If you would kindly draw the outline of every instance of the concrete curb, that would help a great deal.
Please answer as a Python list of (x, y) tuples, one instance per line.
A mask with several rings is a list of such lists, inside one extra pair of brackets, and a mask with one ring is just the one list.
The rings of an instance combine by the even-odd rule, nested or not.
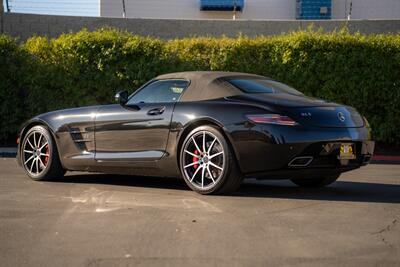
[(9, 158), (16, 157), (17, 152), (17, 148), (15, 147), (0, 147), (0, 157)]
[[(374, 155), (372, 158), (371, 163), (376, 164), (400, 164), (400, 156), (379, 155), (378, 155)], [(12, 158), (16, 157), (17, 148), (13, 147), (2, 147), (4, 148), (0, 148), (0, 157), (5, 158)]]
[(371, 163), (380, 164), (400, 164), (400, 156), (396, 156), (382, 155), (374, 155), (372, 158)]
[(8, 152), (0, 152), (0, 157), (3, 158), (14, 158), (16, 157), (16, 153)]

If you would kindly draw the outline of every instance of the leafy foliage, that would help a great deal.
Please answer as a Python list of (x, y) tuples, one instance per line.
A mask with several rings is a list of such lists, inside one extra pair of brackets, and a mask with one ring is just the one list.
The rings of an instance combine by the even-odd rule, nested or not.
[(374, 35), (350, 34), (346, 31), (325, 33), (308, 30), (272, 37), (262, 36), (255, 38), (240, 36), (236, 38), (188, 38), (165, 41), (152, 38), (136, 36), (113, 29), (104, 29), (95, 32), (81, 31), (77, 33), (66, 34), (52, 40), (42, 37), (33, 37), (18, 46), (16, 40), (4, 35), (0, 35), (0, 80), (1, 120), (0, 138), (2, 142), (14, 137), (20, 123), (33, 115), (51, 110), (84, 105), (110, 103), (115, 92), (120, 89), (127, 89), (132, 92), (142, 84), (157, 75), (170, 72), (189, 70), (221, 70), (247, 72), (265, 75), (289, 84), (306, 94), (356, 107), (369, 121), (373, 129), (374, 138), (379, 141), (400, 146), (400, 63), (400, 35)]
[(24, 112), (24, 101), (26, 94), (26, 77), (23, 76), (23, 72), (26, 71), (26, 57), (21, 49), (16, 45), (16, 40), (8, 36), (0, 35), (0, 104), (1, 102), (0, 111), (0, 140), (5, 140), (11, 135), (15, 136), (15, 132), (21, 122), (25, 119)]

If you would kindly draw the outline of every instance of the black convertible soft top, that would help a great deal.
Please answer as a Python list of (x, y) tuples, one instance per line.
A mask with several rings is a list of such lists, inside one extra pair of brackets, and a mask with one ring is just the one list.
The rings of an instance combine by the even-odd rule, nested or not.
[(185, 91), (180, 100), (182, 102), (196, 101), (213, 99), (237, 95), (244, 94), (242, 91), (228, 83), (224, 82), (224, 78), (265, 78), (267, 77), (252, 74), (233, 72), (209, 71), (190, 71), (186, 72), (182, 72), (172, 73), (161, 75), (155, 78), (156, 80), (163, 79), (185, 79), (190, 81), (190, 85)]

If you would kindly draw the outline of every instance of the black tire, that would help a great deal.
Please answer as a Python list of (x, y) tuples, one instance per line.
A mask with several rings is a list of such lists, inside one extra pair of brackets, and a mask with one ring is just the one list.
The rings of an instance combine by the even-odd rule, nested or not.
[[(236, 159), (230, 146), (218, 128), (214, 126), (207, 125), (198, 127), (191, 131), (186, 137), (181, 148), (180, 155), (180, 167), (182, 176), (188, 186), (194, 191), (201, 194), (226, 194), (234, 192), (240, 187), (243, 177), (237, 165)], [(223, 161), (222, 170), (215, 169), (210, 172), (204, 171), (209, 174), (203, 174), (207, 177), (213, 176), (215, 178), (213, 174), (219, 172), (215, 182), (210, 182), (210, 185), (204, 188), (197, 184), (193, 179), (191, 180), (189, 172), (185, 167), (185, 163), (187, 163), (187, 158), (192, 157), (193, 153), (191, 155), (187, 155), (185, 151), (193, 141), (192, 137), (196, 138), (200, 134), (205, 133), (211, 138), (217, 138), (214, 145), (210, 145), (211, 141), (207, 142), (205, 150), (215, 149), (216, 146), (221, 150), (213, 155), (220, 153), (222, 150), (223, 160), (216, 158), (216, 160)], [(204, 158), (201, 158), (205, 161), (199, 164), (197, 168), (202, 168), (202, 163), (211, 169), (211, 165), (207, 165), (207, 162), (212, 162), (212, 157), (211, 153), (205, 153), (205, 157), (209, 156), (211, 157), (206, 163)], [(194, 175), (191, 176), (196, 178), (196, 171), (193, 169)]]
[(340, 174), (334, 174), (332, 175), (325, 176), (321, 177), (305, 178), (303, 178), (291, 179), (292, 182), (297, 185), (301, 187), (322, 187), (327, 186), (335, 182), (340, 176)]
[[(27, 174), (32, 180), (39, 181), (56, 179), (64, 176), (65, 172), (60, 161), (58, 152), (56, 144), (52, 136), (47, 128), (43, 126), (39, 125), (33, 127), (26, 133), (22, 142), (21, 151), (21, 162), (24, 169)], [(48, 144), (46, 148), (45, 144), (43, 149), (37, 153), (45, 152), (48, 156), (39, 156), (38, 165), (33, 163), (33, 170), (31, 165), (29, 165), (30, 161), (26, 163), (27, 159), (34, 153), (26, 153), (25, 150), (32, 148), (32, 150), (39, 151), (31, 146), (32, 142), (28, 140), (33, 134), (38, 135), (42, 135), (42, 139), (39, 140), (43, 145), (44, 139)], [(35, 174), (34, 170), (39, 171)], [(40, 168), (36, 169), (39, 164)], [(35, 147), (36, 145), (36, 139), (35, 141)], [(41, 147), (41, 144), (37, 145)], [(43, 151), (44, 148), (47, 151)], [(29, 145), (28, 141), (31, 142)]]

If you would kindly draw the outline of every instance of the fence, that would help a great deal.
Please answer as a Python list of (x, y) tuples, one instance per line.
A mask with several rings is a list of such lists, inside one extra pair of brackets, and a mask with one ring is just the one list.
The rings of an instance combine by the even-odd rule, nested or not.
[(162, 38), (167, 39), (197, 36), (218, 36), (225, 35), (230, 37), (234, 37), (241, 33), (250, 37), (261, 35), (274, 35), (306, 28), (313, 24), (315, 28), (321, 28), (326, 31), (330, 31), (347, 26), (352, 33), (358, 31), (366, 34), (389, 33), (400, 33), (400, 20), (351, 20), (353, 21), (337, 20), (301, 21), (302, 20), (284, 21), (218, 20), (183, 20), (161, 19), (133, 19), (90, 17), (59, 16), (49, 15), (39, 15), (15, 13), (3, 13), (3, 31), (13, 36), (19, 37), (23, 40), (34, 35), (45, 35), (51, 37), (56, 37), (63, 33), (74, 32), (78, 31), (83, 28), (93, 30), (104, 27), (113, 27), (126, 30), (135, 34)]

